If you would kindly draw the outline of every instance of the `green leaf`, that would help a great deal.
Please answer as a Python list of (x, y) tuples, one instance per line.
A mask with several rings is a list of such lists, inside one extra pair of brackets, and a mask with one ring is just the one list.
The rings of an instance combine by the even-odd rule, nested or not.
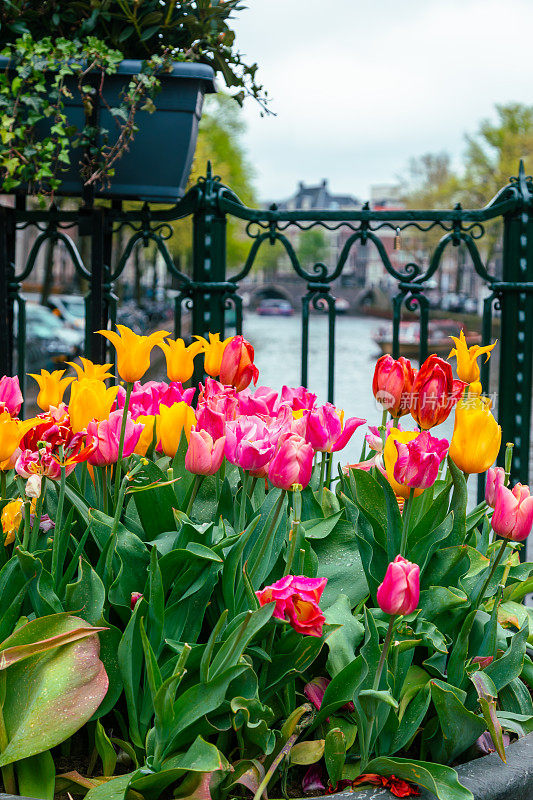
[(474, 800), (474, 795), (459, 782), (456, 771), (450, 767), (423, 761), (400, 758), (378, 757), (366, 765), (365, 772), (383, 775), (393, 775), (412, 782), (427, 789), (435, 794), (439, 800)]
[(117, 759), (117, 755), (113, 746), (102, 725), (97, 719), (95, 731), (95, 747), (101, 759), (103, 767), (103, 776), (112, 776), (115, 770)]
[(311, 539), (322, 539), (327, 537), (334, 529), (338, 521), (343, 514), (342, 510), (323, 519), (309, 519), (302, 523), (305, 531), (306, 538)]
[(315, 725), (317, 725), (342, 706), (350, 701), (353, 701), (355, 694), (358, 690), (367, 674), (368, 668), (362, 656), (358, 655), (354, 660), (345, 667), (333, 678), (326, 688), (319, 711), (315, 719)]
[(126, 800), (128, 790), (132, 781), (139, 775), (139, 771), (134, 772), (115, 778), (97, 787), (90, 789), (85, 796), (85, 800)]
[(313, 740), (296, 743), (292, 748), (290, 752), (290, 761), (291, 765), (309, 765), (318, 762), (322, 757), (324, 753), (325, 741), (323, 738), (318, 740)]
[(519, 676), (522, 670), (524, 661), (528, 632), (528, 626), (526, 622), (521, 629), (512, 637), (510, 645), (507, 651), (499, 658), (487, 666), (484, 671), (492, 680), (497, 691), (499, 691), (514, 679)]
[(455, 464), (452, 459), (448, 455), (447, 463), (452, 479), (454, 487), (450, 504), (450, 511), (453, 512), (454, 522), (449, 544), (453, 546), (464, 543), (466, 536), (466, 511), (468, 500), (467, 484), (464, 476), (461, 470)]
[(326, 623), (341, 626), (329, 636), (327, 643), (329, 650), (327, 665), (329, 673), (333, 677), (352, 661), (355, 657), (355, 652), (364, 637), (364, 626), (352, 614), (349, 601), (346, 595), (340, 594), (336, 601), (326, 609), (325, 614)]
[(384, 703), (396, 710), (398, 709), (398, 702), (391, 694), (388, 690), (365, 689), (358, 692), (358, 698), (368, 699), (374, 702), (380, 703)]
[[(148, 462), (142, 473), (142, 479), (148, 485), (158, 482), (166, 484), (140, 492), (136, 492), (132, 497), (145, 533), (145, 541), (151, 541), (163, 532), (172, 530), (176, 528), (173, 511), (178, 502), (173, 487), (167, 483), (168, 475), (152, 462)], [(158, 513), (153, 513), (156, 508)]]
[(454, 687), (441, 681), (434, 679), (430, 683), (432, 699), (439, 718), (442, 735), (442, 755), (435, 753), (436, 757), (452, 761), (471, 746), (486, 728), (484, 721), (464, 707), (465, 693)]
[(324, 755), (325, 763), (329, 778), (332, 787), (336, 787), (338, 782), (341, 778), (346, 758), (346, 740), (343, 732), (338, 728), (334, 728), (327, 733), (325, 740)]
[(495, 748), (502, 761), (506, 762), (505, 748), (503, 740), (503, 734), (501, 724), (497, 716), (496, 707), (497, 691), (492, 681), (488, 675), (479, 670), (470, 676), (478, 695), (478, 701), (489, 732), (491, 735)]
[(335, 602), (340, 594), (345, 594), (352, 608), (368, 596), (369, 590), (359, 552), (358, 541), (352, 526), (344, 520), (339, 520), (333, 531), (324, 539), (314, 541), (313, 548), (318, 559), (318, 575), (326, 577), (328, 581), (321, 599), (321, 608), (326, 609)]
[(16, 767), (16, 772), (18, 784), (18, 791), (27, 797), (38, 797), (42, 800), (54, 800), (56, 772), (53, 758), (49, 750), (43, 752), (25, 759), (17, 760)]
[[(96, 635), (91, 635), (13, 664), (5, 671), (6, 689), (3, 711), (9, 744), (0, 755), (0, 766), (43, 752), (67, 739), (89, 720), (100, 704), (107, 690), (108, 680), (102, 663), (99, 658), (99, 643)], [(77, 617), (61, 614), (34, 620), (21, 627), (3, 643), (4, 653), (9, 649), (27, 645), (40, 638), (45, 628), (48, 639), (75, 631), (84, 626), (84, 622)]]

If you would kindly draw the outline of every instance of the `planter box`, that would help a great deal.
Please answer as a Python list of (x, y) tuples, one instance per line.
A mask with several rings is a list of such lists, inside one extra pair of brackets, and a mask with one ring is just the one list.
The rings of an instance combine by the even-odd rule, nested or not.
[[(458, 766), (457, 771), (461, 783), (473, 792), (474, 800), (533, 800), (533, 732), (512, 744), (506, 750), (507, 764), (503, 763), (495, 753)], [(328, 800), (378, 800), (394, 800), (394, 796), (387, 790), (376, 788), (354, 791), (348, 790), (326, 796)], [(30, 800), (30, 799), (0, 793), (0, 800)], [(421, 800), (435, 800), (435, 795), (422, 790), (420, 796)], [(308, 796), (299, 800), (316, 800)]]
[[(496, 753), (473, 760), (457, 767), (457, 771), (460, 782), (474, 794), (474, 800), (533, 800), (533, 732), (512, 744), (506, 749), (507, 761), (505, 765)], [(393, 795), (386, 789), (371, 788), (360, 791), (352, 791), (348, 790), (326, 796), (329, 800), (395, 800)], [(435, 795), (422, 789), (419, 800), (435, 800)], [(306, 800), (316, 800), (308, 796)], [(4, 797), (0, 795), (0, 800)]]
[[(189, 175), (195, 150), (204, 94), (215, 92), (214, 71), (207, 65), (198, 63), (176, 62), (171, 72), (160, 75), (161, 89), (154, 99), (156, 110), (152, 113), (138, 110), (135, 120), (138, 131), (128, 149), (114, 165), (115, 173), (110, 186), (96, 189), (97, 197), (173, 202), (183, 195)], [(105, 101), (112, 107), (117, 105), (120, 92), (132, 76), (140, 72), (141, 64), (140, 60), (125, 60), (120, 63), (117, 73), (106, 76), (103, 91)], [(84, 152), (80, 149), (71, 152), (71, 169), (62, 175), (62, 184), (58, 194), (69, 196), (80, 196), (83, 192), (83, 184), (78, 172), (78, 165)], [(84, 112), (75, 81), (71, 79), (66, 83), (73, 91), (73, 98), (65, 103), (68, 121), (79, 129), (84, 126)], [(117, 122), (102, 103), (98, 109), (99, 126), (108, 131), (110, 142), (116, 141)], [(5, 69), (9, 63), (5, 57), (0, 57), (0, 69)]]

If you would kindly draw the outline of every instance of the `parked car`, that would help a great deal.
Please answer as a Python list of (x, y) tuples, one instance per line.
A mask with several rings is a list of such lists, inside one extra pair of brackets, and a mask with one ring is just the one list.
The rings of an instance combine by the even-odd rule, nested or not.
[(48, 307), (66, 323), (76, 328), (84, 329), (85, 323), (85, 301), (84, 297), (77, 295), (51, 295), (48, 299)]
[(289, 301), (279, 298), (266, 298), (260, 302), (256, 310), (256, 314), (264, 316), (292, 316), (294, 312), (291, 304)]
[[(26, 314), (26, 371), (38, 369), (43, 367), (48, 369), (55, 368), (63, 362), (74, 358), (83, 352), (84, 335), (83, 330), (71, 327), (63, 321), (47, 307), (27, 301), (25, 308)], [(18, 313), (17, 306), (15, 306), (15, 338), (17, 331), (17, 323)]]

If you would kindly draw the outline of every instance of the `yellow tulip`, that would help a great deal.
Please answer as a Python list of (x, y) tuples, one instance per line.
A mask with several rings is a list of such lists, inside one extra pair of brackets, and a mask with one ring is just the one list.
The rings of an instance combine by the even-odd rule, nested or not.
[(69, 405), (70, 422), (72, 430), (77, 433), (85, 429), (90, 421), (94, 419), (100, 421), (108, 418), (118, 390), (116, 386), (108, 388), (101, 380), (87, 378), (80, 381), (74, 381), (71, 387), (71, 397)]
[(112, 364), (97, 364), (86, 358), (80, 356), (81, 365), (77, 364), (74, 362), (66, 362), (73, 367), (77, 374), (77, 378), (79, 381), (85, 379), (94, 379), (104, 381), (114, 376), (107, 374), (113, 366)]
[(4, 411), (0, 413), (0, 465), (4, 468), (3, 462), (9, 462), (11, 458), (17, 449), (23, 436), (33, 427), (37, 425), (41, 420), (34, 418), (24, 421), (13, 419), (8, 411)]
[(455, 414), (455, 424), (449, 452), (450, 457), (460, 469), (469, 474), (485, 472), (495, 461), (501, 446), (501, 429), (491, 412), (491, 403), (488, 398), (470, 394), (457, 404)]
[(120, 324), (116, 326), (119, 333), (113, 331), (101, 330), (97, 332), (107, 338), (115, 347), (117, 355), (117, 366), (120, 377), (127, 383), (132, 383), (141, 379), (150, 366), (150, 355), (154, 346), (161, 343), (165, 337), (170, 335), (168, 331), (158, 331), (146, 336), (138, 335), (125, 326)]
[(1, 525), (4, 536), (4, 546), (7, 546), (13, 542), (15, 538), (15, 535), (19, 528), (22, 521), (22, 510), (23, 502), (20, 498), (9, 502), (3, 509), (1, 515)]
[(159, 412), (156, 422), (156, 427), (157, 437), (161, 444), (162, 449), (165, 455), (172, 457), (176, 454), (179, 444), (182, 431), (184, 431), (187, 441), (189, 440), (191, 428), (196, 422), (194, 410), (184, 402), (178, 402), (169, 407), (162, 405)]
[(207, 374), (214, 378), (218, 376), (220, 372), (221, 363), (224, 350), (233, 337), (229, 337), (223, 341), (220, 341), (220, 334), (208, 333), (209, 340), (199, 336), (194, 337), (201, 343), (204, 354), (204, 369)]
[[(387, 478), (395, 494), (405, 499), (409, 497), (411, 489), (408, 485), (401, 484), (396, 481), (394, 477), (394, 467), (398, 457), (398, 452), (395, 443), (397, 441), (404, 444), (417, 438), (421, 432), (413, 431), (401, 431), (396, 428), (392, 428), (386, 440), (383, 454), (384, 458), (384, 463), (387, 474)], [(414, 496), (420, 495), (423, 490), (422, 488), (414, 489)]]
[(136, 418), (135, 422), (144, 424), (144, 428), (133, 452), (144, 457), (154, 438), (154, 426), (156, 423), (156, 416), (152, 415), (142, 415)]
[(167, 367), (167, 375), (170, 381), (178, 381), (183, 383), (192, 377), (194, 369), (194, 359), (197, 354), (202, 351), (203, 347), (202, 342), (195, 342), (186, 347), (183, 339), (169, 339), (157, 345), (164, 351)]
[(52, 407), (58, 407), (62, 401), (65, 390), (74, 379), (73, 377), (61, 378), (66, 370), (56, 370), (51, 373), (42, 368), (40, 375), (36, 374), (28, 374), (35, 379), (39, 386), (40, 390), (37, 397), (37, 404), (44, 412), (48, 411)]
[(482, 347), (478, 345), (468, 346), (463, 330), (461, 330), (459, 338), (453, 336), (449, 337), (455, 342), (456, 347), (452, 349), (447, 360), (455, 356), (457, 359), (457, 374), (459, 379), (467, 383), (477, 382), (480, 378), (480, 369), (477, 360), (480, 355), (486, 354), (486, 361), (488, 361), (492, 350), (498, 342)]

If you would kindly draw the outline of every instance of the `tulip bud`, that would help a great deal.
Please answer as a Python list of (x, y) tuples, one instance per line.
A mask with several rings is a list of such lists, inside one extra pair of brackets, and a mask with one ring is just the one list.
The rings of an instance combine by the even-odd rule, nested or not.
[(492, 527), (496, 534), (511, 541), (520, 542), (527, 538), (533, 525), (533, 498), (530, 494), (529, 487), (517, 483), (512, 490), (502, 485), (498, 486), (495, 492), (494, 511), (491, 522)]
[(390, 615), (406, 615), (412, 613), (418, 605), (420, 592), (419, 577), (419, 566), (408, 561), (399, 554), (388, 566), (383, 583), (379, 587), (377, 591), (377, 601), (382, 611)]
[(501, 430), (490, 410), (490, 401), (486, 398), (469, 396), (457, 404), (454, 429), (449, 451), (450, 457), (460, 469), (469, 474), (484, 472), (492, 465), (498, 454), (501, 443)]
[(392, 417), (398, 417), (409, 413), (415, 373), (409, 360), (402, 357), (396, 360), (386, 353), (376, 362), (373, 381), (373, 395), (383, 408), (389, 411)]
[(268, 471), (268, 479), (276, 487), (288, 490), (295, 484), (300, 484), (305, 488), (310, 481), (314, 454), (313, 448), (299, 434), (289, 434), (281, 443), (270, 463)]
[(449, 363), (435, 355), (431, 355), (425, 361), (418, 372), (413, 385), (411, 413), (421, 429), (426, 430), (445, 421), (453, 408), (463, 393), (465, 384), (461, 381), (454, 381), (451, 367)]
[(139, 592), (132, 592), (131, 594), (130, 605), (132, 611), (134, 610), (137, 603), (142, 599), (143, 599), (143, 594)]
[(220, 368), (220, 380), (222, 384), (234, 386), (239, 391), (243, 390), (249, 385), (252, 380), (256, 385), (259, 373), (257, 368), (253, 362), (254, 356), (254, 349), (250, 343), (245, 340), (242, 336), (234, 336), (226, 346), (223, 353)]
[(188, 471), (196, 475), (214, 475), (220, 467), (224, 456), (225, 437), (222, 437), (214, 441), (208, 432), (203, 430), (199, 431), (191, 430), (188, 448), (185, 458), (185, 466)]
[(485, 492), (485, 501), (490, 507), (494, 508), (496, 492), (499, 486), (505, 486), (505, 470), (500, 467), (488, 468), (487, 474)]

